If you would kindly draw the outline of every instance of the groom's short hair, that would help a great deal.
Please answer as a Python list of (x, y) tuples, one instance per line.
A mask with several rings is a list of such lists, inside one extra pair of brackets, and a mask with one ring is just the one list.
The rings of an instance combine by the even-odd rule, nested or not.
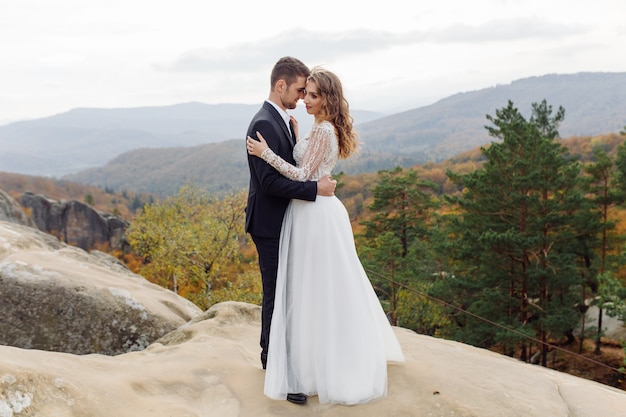
[(299, 76), (307, 78), (310, 74), (310, 69), (301, 61), (293, 57), (287, 56), (279, 59), (274, 66), (271, 75), (271, 90), (276, 85), (277, 81), (281, 79), (285, 80), (288, 86), (295, 82)]

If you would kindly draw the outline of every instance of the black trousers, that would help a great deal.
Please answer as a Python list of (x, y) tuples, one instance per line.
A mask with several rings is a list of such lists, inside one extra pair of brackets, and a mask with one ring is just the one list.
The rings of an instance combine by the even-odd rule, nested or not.
[(269, 343), (270, 328), (274, 306), (278, 264), (279, 248), (279, 238), (267, 238), (255, 236), (251, 236), (257, 250), (259, 261), (259, 265), (262, 278), (263, 293), (262, 308), (262, 316), (260, 345), (262, 349), (262, 355), (267, 355)]

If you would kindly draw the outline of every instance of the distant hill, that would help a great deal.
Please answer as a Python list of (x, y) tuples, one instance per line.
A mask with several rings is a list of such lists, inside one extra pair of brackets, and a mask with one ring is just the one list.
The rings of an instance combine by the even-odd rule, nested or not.
[[(167, 195), (186, 181), (199, 181), (212, 191), (247, 187), (247, 170), (243, 145), (243, 135), (251, 118), (260, 105), (185, 103), (171, 106), (119, 109), (78, 109), (43, 119), (14, 123), (0, 127), (0, 171), (64, 178), (73, 181), (115, 189), (126, 189)], [(486, 115), (506, 106), (509, 99), (526, 116), (530, 114), (531, 103), (546, 100), (555, 110), (560, 106), (565, 107), (565, 120), (559, 129), (562, 137), (616, 133), (626, 125), (626, 73), (579, 73), (566, 75), (547, 75), (522, 79), (511, 83), (454, 95), (427, 106), (388, 116), (366, 111), (354, 111), (355, 125), (363, 145), (359, 155), (340, 162), (336, 170), (351, 174), (366, 173), (400, 166), (407, 167), (431, 161), (438, 162), (492, 141), (483, 127), (488, 124)], [(310, 130), (311, 118), (300, 105), (294, 112), (300, 123), (302, 134)]]
[[(83, 200), (89, 195), (96, 209), (103, 212), (118, 212), (129, 221), (135, 209), (143, 204), (175, 193), (185, 181), (200, 185), (217, 195), (247, 187), (248, 175), (244, 153), (238, 151), (243, 148), (243, 140), (231, 140), (223, 143), (202, 145), (195, 147), (171, 148), (169, 153), (153, 149), (133, 151), (119, 157), (103, 168), (83, 173), (94, 176), (88, 178), (95, 183), (102, 181), (105, 186), (100, 188), (71, 181), (0, 172), (0, 189), (9, 192), (16, 200), (24, 192), (29, 191), (59, 200)], [(420, 178), (434, 183), (436, 194), (453, 194), (458, 191), (457, 186), (448, 180), (445, 172), (467, 173), (479, 168), (485, 160), (477, 147), (440, 162), (430, 162), (414, 166)], [(371, 196), (371, 191), (377, 179), (377, 172), (342, 176), (341, 187), (337, 193), (355, 222), (367, 215), (367, 202)], [(568, 148), (570, 153), (586, 163), (594, 160), (593, 149), (599, 146), (612, 157), (616, 156), (618, 148), (624, 141), (625, 136), (616, 133), (596, 136), (579, 136), (563, 139), (562, 143)], [(196, 155), (205, 161), (203, 165), (193, 164), (188, 168), (189, 161)], [(134, 166), (136, 170), (129, 176), (125, 166)], [(231, 155), (231, 159), (220, 160), (222, 154)], [(120, 191), (112, 192), (113, 181)]]
[(430, 161), (441, 161), (466, 150), (489, 143), (493, 140), (484, 127), (489, 124), (486, 114), (495, 116), (496, 110), (505, 107), (510, 99), (525, 117), (530, 117), (531, 103), (538, 103), (545, 99), (555, 112), (561, 105), (565, 110), (565, 119), (559, 129), (561, 137), (568, 137), (619, 132), (626, 124), (626, 73), (579, 73), (568, 75), (548, 75), (522, 79), (506, 85), (500, 85), (475, 91), (460, 93), (441, 100), (431, 105), (381, 118), (376, 121), (362, 124), (359, 128), (364, 145), (360, 161), (354, 161), (346, 172), (369, 172), (373, 164), (380, 168), (397, 166), (409, 166)]
[[(528, 118), (532, 103), (545, 100), (556, 110), (560, 106), (565, 107), (565, 120), (560, 128), (561, 138), (619, 132), (626, 123), (626, 73), (581, 73), (570, 75), (550, 75), (529, 78), (481, 90), (457, 94), (428, 106), (356, 124), (363, 146), (360, 154), (338, 164), (336, 171), (351, 174), (367, 173), (399, 166), (408, 167), (429, 162), (440, 162), (464, 152), (489, 143), (493, 140), (486, 132), (487, 114), (494, 115), (496, 110), (506, 106), (509, 99)], [(103, 166), (63, 177), (73, 181), (119, 189), (126, 188), (144, 192), (167, 194), (178, 189), (185, 181), (197, 181), (213, 191), (247, 187), (248, 177), (242, 138), (217, 144), (204, 144), (193, 148), (147, 149), (136, 150), (120, 156)]]
[[(114, 158), (126, 152), (142, 148), (155, 148), (191, 146), (220, 142), (236, 138), (243, 139), (251, 118), (258, 110), (261, 104), (217, 104), (213, 105), (193, 102), (169, 106), (155, 107), (103, 109), (81, 108), (46, 118), (12, 123), (0, 127), (0, 171), (25, 174), (57, 177), (105, 165)], [(299, 120), (301, 134), (309, 131), (313, 119), (301, 105), (293, 113)], [(353, 115), (358, 123), (381, 117), (380, 113), (356, 110)]]
[(156, 194), (162, 196), (175, 194), (181, 186), (187, 183), (200, 185), (212, 193), (219, 194), (248, 187), (249, 178), (245, 147), (243, 139), (234, 139), (227, 141), (188, 147), (162, 148), (149, 148), (133, 150), (116, 157), (103, 167), (90, 169), (79, 173), (65, 176), (65, 180), (119, 190), (123, 189)]

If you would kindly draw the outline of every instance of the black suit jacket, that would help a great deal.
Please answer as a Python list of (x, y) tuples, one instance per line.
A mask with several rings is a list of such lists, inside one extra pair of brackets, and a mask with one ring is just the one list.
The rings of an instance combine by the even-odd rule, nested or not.
[[(287, 179), (262, 159), (248, 154), (248, 162), (250, 173), (249, 191), (246, 212), (246, 219), (245, 230), (252, 235), (269, 238), (279, 238), (283, 218), (290, 199), (296, 199), (314, 201), (317, 193), (317, 185), (316, 181), (298, 182)], [(253, 118), (248, 128), (247, 135), (257, 139), (256, 131), (260, 132), (272, 150), (286, 161), (295, 165), (293, 154), (294, 141), (290, 137), (289, 131), (278, 111), (269, 103), (265, 101), (262, 107)]]

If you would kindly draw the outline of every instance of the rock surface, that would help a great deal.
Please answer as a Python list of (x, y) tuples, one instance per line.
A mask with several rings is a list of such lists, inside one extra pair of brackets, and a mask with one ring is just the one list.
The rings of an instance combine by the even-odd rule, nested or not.
[(259, 362), (260, 307), (243, 303), (220, 303), (204, 313), (188, 301), (131, 273), (113, 258), (98, 252), (88, 253), (60, 242), (56, 238), (29, 227), (0, 221), (0, 339), (5, 346), (10, 335), (21, 343), (21, 347), (0, 346), (0, 417), (176, 417), (237, 416), (281, 417), (285, 416), (322, 417), (418, 417), (609, 417), (626, 416), (626, 392), (588, 380), (522, 362), (485, 350), (458, 343), (416, 334), (408, 330), (395, 328), (407, 361), (389, 366), (389, 396), (385, 399), (359, 406), (322, 405), (312, 396), (304, 407), (263, 396), (264, 373)]
[(39, 230), (52, 234), (67, 243), (88, 250), (107, 244), (110, 248), (120, 249), (124, 243), (123, 239), (124, 233), (128, 225), (124, 220), (112, 215), (98, 212), (87, 204), (77, 201), (59, 201), (50, 199), (42, 195), (36, 195), (30, 192), (25, 192), (20, 199), (20, 203), (29, 210), (33, 222)]
[[(626, 340), (626, 324), (618, 318), (609, 316), (604, 311), (602, 321), (603, 336), (609, 339), (620, 341), (621, 340)], [(598, 308), (595, 306), (591, 306), (586, 313), (587, 320), (586, 327), (593, 326), (597, 328), (598, 324)]]
[(210, 416), (229, 417), (243, 416), (275, 417), (292, 416), (355, 417), (409, 417), (614, 417), (626, 415), (626, 392), (570, 375), (528, 364), (485, 350), (458, 343), (416, 334), (406, 329), (395, 328), (406, 357), (406, 363), (389, 366), (389, 396), (385, 399), (359, 406), (321, 405), (314, 396), (303, 406), (269, 399), (263, 395), (264, 372), (259, 363), (260, 308), (249, 304), (229, 302), (219, 304), (170, 333), (144, 350), (115, 356), (91, 355), (81, 356), (0, 346), (0, 417), (29, 416), (81, 417), (203, 417)]
[(14, 223), (19, 224), (30, 226), (34, 226), (34, 222), (28, 217), (22, 208), (23, 207), (8, 194), (2, 190), (0, 190), (0, 221), (6, 221)]
[(87, 253), (81, 249), (64, 244), (57, 239), (33, 228), (0, 221), (0, 345), (81, 354), (98, 353), (113, 355), (143, 349), (162, 336), (174, 330), (202, 312), (198, 307), (181, 297), (132, 273), (114, 258), (101, 252)]

